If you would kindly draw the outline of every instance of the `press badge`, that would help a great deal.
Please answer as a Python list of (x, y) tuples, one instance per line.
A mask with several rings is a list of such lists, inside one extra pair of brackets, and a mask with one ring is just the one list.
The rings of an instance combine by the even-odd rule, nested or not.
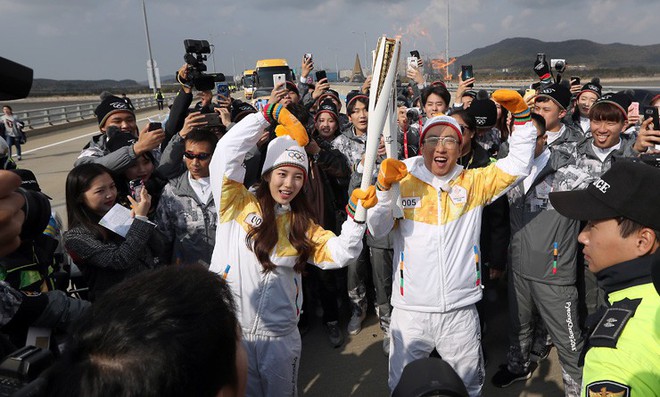
[(401, 197), (401, 201), (403, 209), (420, 208), (421, 206), (421, 197)]
[(245, 221), (248, 224), (253, 227), (258, 227), (262, 224), (263, 220), (259, 214), (255, 213), (251, 213), (246, 216)]
[(453, 186), (452, 188), (451, 186), (451, 191), (449, 192), (449, 196), (454, 204), (465, 204), (467, 201), (467, 191), (465, 188), (458, 186)]

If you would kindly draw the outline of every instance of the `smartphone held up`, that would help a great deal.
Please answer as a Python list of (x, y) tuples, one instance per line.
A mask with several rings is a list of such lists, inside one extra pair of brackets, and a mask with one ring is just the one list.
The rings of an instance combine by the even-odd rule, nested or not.
[[(473, 67), (472, 65), (461, 65), (461, 77), (462, 81), (465, 81), (469, 79), (474, 78)], [(472, 84), (470, 84), (466, 86), (471, 88), (475, 85), (471, 83)]]

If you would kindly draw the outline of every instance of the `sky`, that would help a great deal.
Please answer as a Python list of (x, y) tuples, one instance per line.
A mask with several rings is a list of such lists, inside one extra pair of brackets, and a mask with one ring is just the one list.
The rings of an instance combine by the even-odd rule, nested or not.
[[(173, 74), (183, 63), (184, 39), (206, 39), (214, 45), (215, 53), (207, 62), (209, 72), (215, 70), (229, 75), (253, 67), (258, 58), (286, 58), (291, 66), (298, 67), (303, 54), (309, 52), (314, 54), (316, 69), (351, 69), (358, 53), (364, 66), (365, 40), (369, 57), (379, 35), (401, 36), (403, 56), (413, 49), (419, 50), (423, 57), (436, 57), (445, 53), (447, 5), (450, 1), (449, 56), (459, 56), (511, 37), (529, 37), (547, 41), (585, 39), (606, 44), (615, 42), (640, 45), (660, 44), (660, 1), (656, 0), (404, 0), (232, 0), (145, 0), (153, 55), (162, 76)], [(146, 81), (147, 77), (146, 63), (148, 56), (141, 0), (0, 0), (0, 33), (3, 38), (0, 55), (34, 69), (36, 78), (96, 80), (105, 79)], [(562, 54), (547, 54), (553, 58)]]

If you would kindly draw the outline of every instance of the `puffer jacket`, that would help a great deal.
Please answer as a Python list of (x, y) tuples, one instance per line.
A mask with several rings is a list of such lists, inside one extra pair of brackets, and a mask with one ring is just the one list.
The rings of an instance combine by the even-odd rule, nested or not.
[[(246, 243), (246, 236), (250, 229), (262, 222), (260, 206), (255, 196), (242, 185), (246, 170), (242, 164), (247, 151), (255, 145), (268, 123), (260, 112), (247, 116), (233, 127), (218, 143), (211, 162), (211, 186), (218, 213), (218, 225), (210, 270), (224, 276), (235, 296), (240, 324), (244, 333), (263, 336), (283, 336), (295, 331), (302, 305), (302, 276), (293, 269), (297, 259), (297, 252), (287, 238), (292, 214), (288, 208), (279, 206), (275, 209), (278, 232), (278, 242), (270, 257), (276, 269), (265, 273), (261, 264)], [(308, 261), (324, 270), (344, 267), (357, 258), (362, 249), (362, 238), (366, 227), (349, 219), (342, 226), (342, 233), (338, 236), (313, 223), (307, 234), (316, 245)]]
[(171, 259), (171, 264), (192, 264), (199, 263), (209, 268), (214, 245), (217, 223), (217, 215), (216, 208), (212, 195), (205, 204), (200, 201), (190, 184), (188, 171), (180, 176), (171, 180), (165, 187), (160, 199), (156, 213), (156, 221), (158, 229), (162, 232), (166, 239), (171, 252), (167, 257)]

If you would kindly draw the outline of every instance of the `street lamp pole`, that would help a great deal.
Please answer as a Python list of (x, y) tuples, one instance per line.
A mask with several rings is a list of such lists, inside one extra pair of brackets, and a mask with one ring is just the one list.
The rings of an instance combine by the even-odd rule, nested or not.
[(150, 66), (151, 75), (153, 80), (153, 92), (155, 95), (157, 87), (157, 83), (155, 71), (155, 65), (153, 59), (151, 46), (150, 41), (150, 37), (148, 27), (146, 9), (145, 0), (142, 0), (143, 10), (144, 21), (148, 50)]
[(216, 73), (215, 56), (214, 57), (215, 50), (215, 46), (213, 43), (213, 34), (209, 34), (210, 40), (211, 38), (211, 42), (210, 46), (212, 49), (211, 55), (212, 59), (213, 73)]
[[(365, 58), (364, 62), (367, 62), (366, 66), (367, 65), (369, 65), (368, 61), (367, 44), (367, 35), (365, 30), (364, 35), (364, 46)], [(367, 68), (365, 67), (365, 69), (369, 69)]]

